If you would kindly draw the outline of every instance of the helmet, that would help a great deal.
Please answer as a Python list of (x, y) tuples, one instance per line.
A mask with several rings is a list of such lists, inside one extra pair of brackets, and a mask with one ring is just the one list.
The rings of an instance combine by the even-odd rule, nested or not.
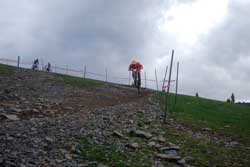
[(137, 62), (138, 61), (134, 60), (130, 63), (132, 64), (136, 64)]

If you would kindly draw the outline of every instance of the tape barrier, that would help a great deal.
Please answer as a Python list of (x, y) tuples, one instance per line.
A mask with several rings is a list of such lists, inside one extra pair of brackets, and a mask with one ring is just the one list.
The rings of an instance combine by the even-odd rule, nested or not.
[(0, 58), (0, 61), (12, 62), (16, 63), (17, 61), (16, 60), (8, 59)]
[[(177, 80), (170, 80), (170, 82), (175, 82)], [(169, 82), (169, 80), (165, 80), (166, 83), (167, 82)], [(164, 82), (165, 81), (161, 81), (162, 82)]]
[(163, 88), (167, 88), (175, 85), (168, 85), (166, 86), (161, 87)]
[(90, 72), (86, 72), (86, 74), (90, 74), (98, 76), (105, 77), (105, 75), (96, 73)]
[(111, 77), (114, 79), (121, 79), (128, 80), (130, 78), (120, 77)]
[(143, 81), (148, 80), (146, 81), (155, 82), (155, 80), (151, 79), (140, 79)]
[(55, 66), (52, 66), (50, 67), (54, 69), (57, 70), (55, 69), (60, 70), (72, 72), (76, 72), (80, 73), (84, 72), (81, 70), (77, 70), (68, 68)]

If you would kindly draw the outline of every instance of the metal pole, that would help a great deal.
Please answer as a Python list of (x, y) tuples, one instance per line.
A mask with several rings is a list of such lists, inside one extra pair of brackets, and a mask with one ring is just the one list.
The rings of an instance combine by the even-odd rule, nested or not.
[(86, 64), (84, 67), (84, 78), (86, 78)]
[(20, 66), (20, 56), (18, 56), (18, 60), (17, 65), (18, 69)]
[(164, 91), (165, 82), (168, 70), (168, 66), (166, 66), (166, 70), (165, 73), (162, 87), (162, 91)]
[(155, 74), (156, 84), (157, 92), (158, 90), (158, 83), (157, 76), (156, 67), (155, 69)]
[(107, 68), (105, 69), (106, 75), (106, 83), (107, 81), (107, 76), (108, 78), (107, 74), (108, 76), (107, 72)]
[(44, 65), (43, 59), (41, 57), (41, 71), (43, 71)]
[(178, 80), (179, 66), (179, 62), (177, 62), (177, 71), (176, 82), (176, 86), (175, 99), (175, 106), (177, 102), (177, 100), (178, 86)]
[(130, 85), (131, 79), (130, 72), (131, 71), (127, 71), (129, 72), (129, 87)]
[(145, 72), (145, 88), (147, 88), (147, 81), (146, 74), (146, 70)]
[(166, 123), (167, 114), (168, 108), (168, 97), (170, 86), (171, 77), (172, 67), (174, 54), (174, 50), (172, 50), (171, 62), (170, 66), (170, 70), (168, 83), (167, 88), (167, 93), (165, 95), (165, 108), (164, 119), (164, 123)]

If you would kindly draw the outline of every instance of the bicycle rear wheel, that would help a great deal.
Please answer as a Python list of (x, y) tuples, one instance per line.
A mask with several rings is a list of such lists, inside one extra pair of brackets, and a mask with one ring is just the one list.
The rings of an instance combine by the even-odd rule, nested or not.
[(137, 72), (138, 77), (137, 78), (137, 87), (139, 95), (141, 91), (141, 90), (140, 86), (141, 88), (141, 77), (139, 72)]

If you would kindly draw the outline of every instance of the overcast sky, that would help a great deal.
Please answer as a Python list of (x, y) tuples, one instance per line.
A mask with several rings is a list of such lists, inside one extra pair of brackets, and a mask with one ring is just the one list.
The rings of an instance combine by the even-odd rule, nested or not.
[[(147, 71), (147, 78), (154, 79), (154, 71), (156, 67), (159, 80), (162, 80), (166, 66), (170, 64), (171, 50), (175, 50), (173, 79), (176, 75), (176, 62), (180, 61), (180, 93), (194, 95), (197, 91), (200, 96), (213, 99), (226, 100), (234, 92), (237, 100), (250, 100), (250, 46), (250, 18), (250, 1), (244, 0), (71, 0), (0, 0), (0, 58), (16, 59), (20, 55), (22, 61), (29, 62), (36, 58), (59, 66), (81, 69), (86, 64), (89, 71), (100, 73), (104, 73), (104, 69), (108, 66), (109, 79), (113, 80), (111, 76), (128, 77), (127, 67), (132, 59), (139, 60), (144, 66), (143, 71)], [(150, 82), (148, 86), (155, 87), (155, 82)]]

